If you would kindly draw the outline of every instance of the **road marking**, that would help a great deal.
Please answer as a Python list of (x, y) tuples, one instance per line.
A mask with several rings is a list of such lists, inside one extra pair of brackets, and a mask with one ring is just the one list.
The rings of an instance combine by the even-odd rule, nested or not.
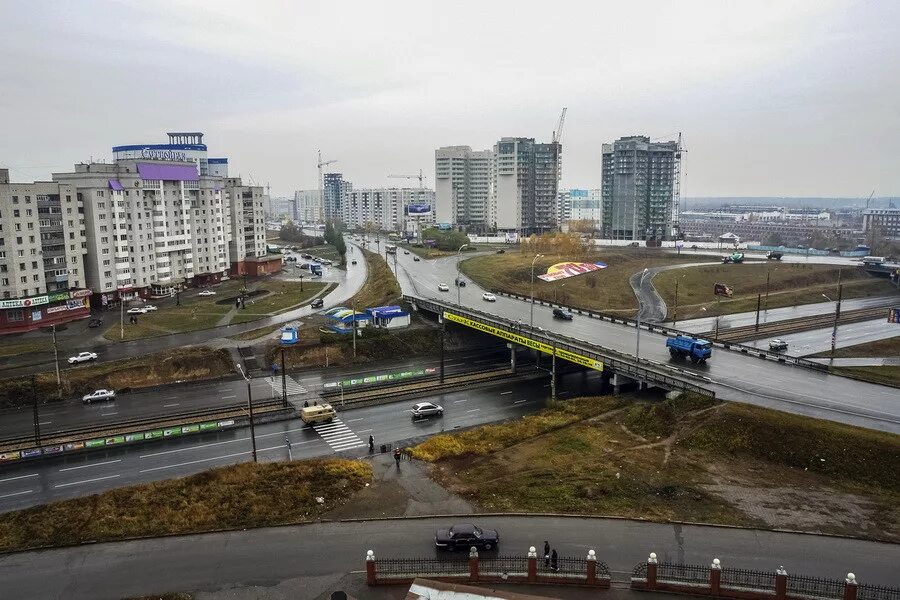
[(39, 422), (39, 425), (48, 425), (52, 423), (51, 421), (46, 421), (42, 422)]
[(481, 410), (480, 408), (478, 409), (472, 409), (465, 411), (468, 413), (477, 412)]
[(459, 400), (453, 401), (453, 403), (459, 403), (466, 402), (469, 400), (467, 399), (463, 399)]
[(528, 401), (524, 399), (522, 400), (518, 400), (513, 402), (514, 406), (516, 404), (524, 403)]
[(357, 418), (355, 419), (351, 419), (346, 421), (347, 423), (359, 421), (364, 420), (364, 418)]
[(62, 472), (81, 469), (90, 467), (99, 466), (121, 462), (121, 459), (112, 460), (98, 463), (93, 463), (72, 467), (62, 468), (58, 470)]
[(87, 483), (111, 479), (120, 477), (120, 475), (118, 474), (113, 475), (95, 478), (87, 480), (78, 481), (55, 485), (54, 488), (58, 488)]
[(359, 433), (363, 433), (372, 432), (373, 430), (373, 428), (368, 428), (370, 429), (360, 430)]
[(226, 396), (223, 396), (220, 398), (225, 399), (230, 399), (235, 398), (238, 396), (236, 395), (230, 395)]
[(503, 391), (505, 392), (501, 392), (500, 395), (505, 395), (512, 394), (512, 391)]
[(195, 460), (182, 463), (167, 465), (140, 470), (139, 473), (143, 473), (179, 467), (188, 465), (195, 464), (244, 455), (252, 453), (249, 451), (245, 451), (226, 455)]
[(466, 364), (466, 363), (462, 362), (464, 363), (458, 363), (448, 364), (444, 366), (449, 367), (462, 366)]
[(330, 424), (324, 424), (314, 425), (313, 428), (335, 452), (353, 447), (361, 446), (365, 445), (361, 439), (343, 422), (336, 417)]
[(6, 498), (28, 494), (33, 492), (33, 490), (23, 490), (25, 491), (21, 491), (7, 494), (3, 495), (0, 495), (0, 499)]
[(100, 416), (111, 416), (116, 415), (119, 413), (117, 412), (110, 412), (108, 413), (100, 413)]
[(179, 403), (171, 403), (167, 404), (164, 404), (163, 407), (172, 407), (179, 406)]
[(177, 394), (176, 396), (163, 397), (162, 399), (167, 400), (176, 399), (178, 398)]
[(39, 475), (36, 473), (32, 474), (30, 474), (17, 476), (3, 479), (0, 479), (0, 483), (33, 477), (37, 477)]

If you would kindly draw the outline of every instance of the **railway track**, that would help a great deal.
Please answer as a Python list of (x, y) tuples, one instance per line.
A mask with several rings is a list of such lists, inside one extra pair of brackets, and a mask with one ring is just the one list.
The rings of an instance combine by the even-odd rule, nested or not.
[[(834, 313), (825, 313), (812, 316), (760, 324), (758, 329), (753, 325), (724, 329), (720, 328), (717, 337), (715, 330), (705, 332), (698, 335), (721, 342), (742, 342), (769, 337), (786, 335), (831, 326), (834, 322)], [(870, 320), (886, 316), (887, 309), (883, 307), (875, 307), (846, 311), (842, 312), (838, 324), (846, 324)]]

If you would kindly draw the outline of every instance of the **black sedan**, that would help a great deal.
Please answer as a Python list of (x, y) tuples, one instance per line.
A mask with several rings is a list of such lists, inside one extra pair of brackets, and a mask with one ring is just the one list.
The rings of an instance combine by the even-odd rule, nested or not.
[(556, 319), (565, 320), (569, 320), (569, 321), (573, 320), (573, 315), (570, 311), (559, 308), (555, 308), (553, 311), (553, 317)]
[(435, 544), (438, 549), (456, 550), (456, 548), (468, 549), (473, 546), (486, 550), (490, 550), (497, 547), (499, 543), (499, 534), (496, 530), (480, 528), (473, 524), (456, 524), (447, 529), (438, 529), (435, 534)]

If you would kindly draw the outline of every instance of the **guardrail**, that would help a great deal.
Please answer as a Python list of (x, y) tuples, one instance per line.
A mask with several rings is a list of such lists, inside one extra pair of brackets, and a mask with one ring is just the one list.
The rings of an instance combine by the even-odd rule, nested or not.
[(534, 341), (554, 346), (559, 349), (577, 353), (602, 362), (610, 367), (612, 371), (640, 381), (646, 381), (669, 388), (695, 392), (708, 396), (715, 396), (714, 391), (691, 380), (705, 378), (690, 372), (635, 357), (628, 354), (588, 345), (584, 341), (520, 325), (477, 310), (464, 308), (434, 300), (404, 296), (404, 300), (408, 301), (418, 308), (439, 314), (446, 310), (478, 320), (487, 325), (504, 329), (510, 333), (522, 335)]
[[(716, 347), (783, 363), (788, 363), (818, 371), (828, 371), (827, 366), (801, 358), (789, 356), (767, 350), (732, 342), (725, 342), (715, 339), (710, 340)], [(620, 323), (627, 326), (636, 327), (638, 323), (633, 319), (612, 315), (607, 313), (574, 307), (552, 302), (535, 299), (535, 303), (545, 306), (562, 308), (577, 314), (614, 323)], [(672, 337), (682, 335), (697, 337), (698, 334), (684, 331), (668, 325), (641, 322), (640, 327), (648, 331), (660, 333)], [(529, 297), (517, 294), (500, 291), (495, 291), (494, 294), (526, 301), (530, 301)]]

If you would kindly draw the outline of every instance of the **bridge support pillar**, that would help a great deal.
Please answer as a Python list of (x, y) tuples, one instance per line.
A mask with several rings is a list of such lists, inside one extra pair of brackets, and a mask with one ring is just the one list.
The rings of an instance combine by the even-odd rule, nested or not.
[(629, 387), (636, 384), (640, 390), (641, 382), (635, 380), (624, 376), (619, 373), (614, 373), (611, 380), (614, 395), (618, 394), (627, 386)]
[(614, 375), (609, 371), (605, 370), (601, 372), (601, 395), (608, 394), (611, 388), (611, 381)]
[(510, 368), (512, 374), (516, 374), (517, 370), (516, 353), (516, 345), (509, 343), (508, 346), (510, 350)]
[(557, 396), (557, 382), (556, 363), (557, 365), (556, 356), (556, 348), (554, 345), (552, 357), (551, 376), (551, 400), (556, 402)]

